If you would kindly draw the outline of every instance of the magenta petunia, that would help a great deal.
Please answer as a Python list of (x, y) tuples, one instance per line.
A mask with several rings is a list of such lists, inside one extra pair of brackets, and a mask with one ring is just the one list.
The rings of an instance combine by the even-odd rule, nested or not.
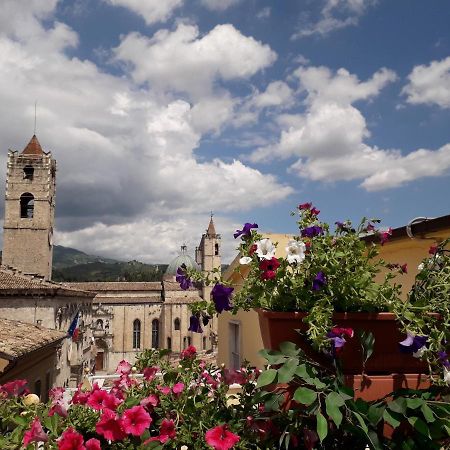
[(43, 430), (40, 420), (36, 417), (31, 424), (30, 428), (24, 433), (23, 444), (24, 447), (27, 447), (29, 443), (36, 442), (48, 442), (48, 436)]
[(160, 442), (163, 443), (167, 442), (170, 439), (174, 439), (176, 436), (175, 424), (173, 420), (163, 419), (163, 420), (160, 427)]
[(119, 405), (120, 405), (122, 401), (113, 395), (103, 390), (95, 390), (89, 397), (87, 404), (92, 408), (96, 410), (101, 410), (105, 409), (116, 410)]
[(158, 368), (156, 367), (146, 367), (143, 371), (143, 375), (146, 381), (152, 381), (155, 377), (158, 371)]
[(92, 438), (85, 442), (86, 450), (101, 450), (101, 445), (99, 440), (94, 438)]
[(123, 426), (122, 421), (115, 412), (108, 409), (104, 409), (100, 418), (100, 419), (96, 425), (96, 432), (103, 437), (108, 440), (114, 441), (118, 441), (123, 440), (126, 436)]
[(172, 388), (172, 392), (177, 395), (180, 395), (183, 391), (185, 387), (184, 383), (178, 382), (180, 383), (176, 383)]
[(127, 375), (131, 373), (131, 368), (132, 368), (131, 364), (127, 361), (125, 360), (121, 360), (123, 361), (120, 361), (116, 369), (116, 373), (123, 375)]
[(216, 450), (229, 450), (240, 440), (239, 436), (233, 433), (228, 429), (228, 425), (224, 424), (225, 425), (218, 426), (207, 431), (205, 435), (205, 439), (207, 444)]
[(28, 392), (26, 388), (28, 381), (23, 379), (19, 379), (17, 380), (11, 381), (4, 384), (0, 386), (0, 393), (5, 393), (7, 396), (12, 397), (16, 397), (24, 394)]
[(122, 418), (122, 422), (125, 433), (131, 434), (135, 436), (141, 436), (150, 425), (152, 421), (151, 417), (148, 413), (142, 406), (138, 405), (124, 411)]
[(70, 427), (64, 431), (60, 437), (57, 442), (58, 448), (60, 450), (86, 450), (84, 443), (83, 436), (71, 427)]

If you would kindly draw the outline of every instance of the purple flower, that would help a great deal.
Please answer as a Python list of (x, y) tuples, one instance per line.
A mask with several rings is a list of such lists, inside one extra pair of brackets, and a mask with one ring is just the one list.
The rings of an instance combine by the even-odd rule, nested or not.
[(187, 290), (188, 288), (192, 286), (192, 282), (189, 277), (187, 277), (185, 272), (186, 266), (185, 267), (184, 264), (180, 267), (178, 267), (176, 274), (176, 280), (180, 285), (180, 286), (183, 290)]
[(353, 337), (353, 330), (348, 328), (342, 328), (334, 327), (331, 331), (327, 333), (327, 337), (328, 337), (332, 344), (332, 353), (333, 357), (337, 356), (341, 353), (346, 342), (345, 336)]
[(439, 351), (438, 354), (438, 358), (445, 368), (450, 369), (450, 362), (446, 351)]
[(234, 237), (235, 239), (239, 237), (239, 236), (246, 237), (251, 235), (251, 229), (254, 228), (258, 228), (258, 226), (256, 223), (250, 224), (252, 223), (245, 223), (242, 230), (236, 230), (235, 234), (234, 232)]
[(319, 272), (318, 272), (315, 278), (314, 278), (312, 287), (313, 291), (317, 291), (321, 290), (322, 287), (326, 285), (326, 281), (325, 274), (321, 271)]
[(223, 310), (227, 311), (232, 309), (230, 302), (232, 292), (233, 292), (234, 288), (225, 286), (225, 285), (218, 283), (212, 288), (211, 295), (215, 304), (216, 311), (220, 314)]
[(188, 330), (189, 331), (197, 333), (201, 333), (203, 332), (200, 321), (199, 316), (195, 315), (191, 315), (190, 318), (190, 324)]
[(323, 228), (317, 225), (313, 225), (315, 226), (308, 227), (302, 230), (301, 232), (301, 236), (304, 237), (312, 238), (316, 236), (324, 234), (323, 233)]
[(417, 352), (425, 346), (428, 340), (428, 336), (417, 336), (407, 332), (407, 338), (399, 343), (401, 353), (413, 354)]

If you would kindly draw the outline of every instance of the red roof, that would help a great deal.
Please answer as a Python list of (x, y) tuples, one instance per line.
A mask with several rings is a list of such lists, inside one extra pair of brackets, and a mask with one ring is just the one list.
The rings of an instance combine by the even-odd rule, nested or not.
[(40, 144), (36, 136), (37, 135), (33, 135), (30, 141), (25, 148), (22, 153), (24, 155), (29, 155), (40, 156), (44, 155), (44, 153)]

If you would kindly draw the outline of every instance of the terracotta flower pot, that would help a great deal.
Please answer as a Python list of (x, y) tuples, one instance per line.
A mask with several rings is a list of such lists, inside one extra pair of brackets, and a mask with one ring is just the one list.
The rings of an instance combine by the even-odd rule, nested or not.
[[(400, 352), (398, 343), (406, 338), (400, 331), (393, 313), (334, 313), (332, 325), (354, 329), (356, 335), (352, 338), (348, 338), (340, 357), (344, 375), (356, 375), (362, 373), (363, 365), (362, 349), (356, 333), (359, 329), (372, 332), (375, 338), (374, 349), (365, 366), (365, 375), (381, 375), (402, 373), (415, 374), (427, 373), (427, 365), (417, 358)], [(301, 312), (275, 312), (258, 309), (259, 319), (262, 337), (265, 348), (278, 349), (281, 342), (288, 341), (296, 343), (309, 357), (326, 366), (332, 366), (332, 362), (329, 357), (313, 350), (306, 334), (308, 327), (303, 320), (309, 313)]]

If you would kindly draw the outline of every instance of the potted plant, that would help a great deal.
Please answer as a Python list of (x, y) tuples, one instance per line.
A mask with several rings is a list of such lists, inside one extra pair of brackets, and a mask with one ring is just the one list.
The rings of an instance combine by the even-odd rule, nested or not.
[[(241, 290), (236, 293), (214, 274), (206, 278), (198, 273), (179, 268), (179, 281), (201, 281), (214, 284), (211, 302), (204, 300), (193, 307), (193, 315), (191, 319), (194, 323), (217, 312), (256, 309), (259, 313), (261, 329), (265, 346), (274, 349), (283, 341), (295, 341), (309, 355), (325, 366), (331, 367), (337, 361), (341, 362), (343, 373), (347, 375), (362, 374), (424, 373), (431, 371), (441, 383), (449, 378), (445, 346), (448, 340), (450, 268), (450, 259), (446, 247), (448, 240), (432, 250), (431, 258), (426, 259), (416, 284), (405, 302), (400, 297), (400, 285), (394, 283), (395, 274), (407, 272), (407, 265), (386, 263), (379, 256), (377, 244), (364, 242), (363, 236), (376, 234), (383, 245), (389, 238), (391, 231), (377, 229), (379, 220), (365, 218), (355, 227), (348, 221), (335, 223), (333, 227), (319, 219), (319, 211), (310, 203), (300, 204), (296, 212), (299, 232), (287, 245), (285, 258), (276, 258), (275, 253), (277, 244), (257, 233), (257, 224), (246, 223), (242, 230), (237, 230), (234, 236), (239, 239), (240, 265), (236, 270), (246, 272)], [(382, 282), (375, 281), (383, 267), (386, 271)]]

